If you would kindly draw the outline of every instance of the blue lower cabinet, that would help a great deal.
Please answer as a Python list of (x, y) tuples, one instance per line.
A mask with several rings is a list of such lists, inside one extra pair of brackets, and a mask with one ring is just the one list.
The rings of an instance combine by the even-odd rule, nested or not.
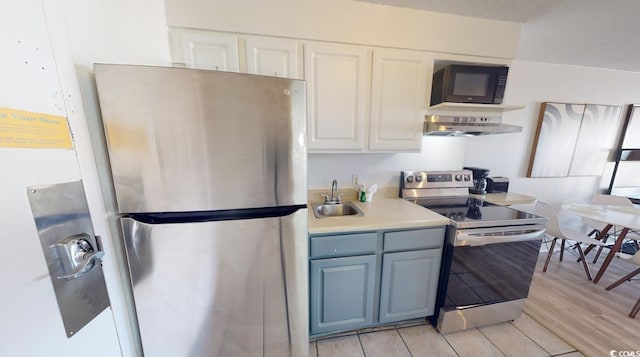
[(310, 335), (314, 336), (340, 332), (429, 316), (433, 315), (439, 276), (445, 227), (438, 226), (415, 229), (391, 230), (380, 230), (372, 232), (349, 232), (338, 234), (316, 235), (310, 236), (309, 266), (310, 302)]
[(433, 315), (441, 261), (441, 249), (436, 249), (391, 253), (385, 253), (383, 257), (380, 299), (379, 322), (386, 323), (411, 319)]
[(312, 260), (310, 264), (310, 322), (312, 335), (337, 331), (354, 329), (372, 325), (373, 323), (375, 281), (376, 271), (376, 255), (359, 256)]

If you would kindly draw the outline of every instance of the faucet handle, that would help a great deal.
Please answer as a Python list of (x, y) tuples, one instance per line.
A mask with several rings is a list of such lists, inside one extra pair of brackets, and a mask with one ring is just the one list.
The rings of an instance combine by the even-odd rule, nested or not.
[(329, 195), (325, 194), (320, 194), (320, 196), (324, 198), (324, 203), (327, 204), (330, 200)]
[(344, 194), (345, 193), (339, 193), (337, 196), (336, 201), (338, 204), (342, 203), (341, 198)]

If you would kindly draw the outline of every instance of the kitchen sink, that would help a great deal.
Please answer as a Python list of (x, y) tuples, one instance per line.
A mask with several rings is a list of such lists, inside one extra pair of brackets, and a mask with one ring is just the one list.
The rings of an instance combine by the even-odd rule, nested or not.
[(336, 204), (331, 204), (313, 203), (312, 206), (313, 212), (316, 218), (338, 217), (351, 216), (364, 216), (363, 212), (352, 203), (348, 202), (344, 203)]

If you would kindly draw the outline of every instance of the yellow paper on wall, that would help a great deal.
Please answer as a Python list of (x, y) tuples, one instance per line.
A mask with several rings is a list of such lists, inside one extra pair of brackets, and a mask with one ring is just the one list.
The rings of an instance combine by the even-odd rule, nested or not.
[(0, 148), (4, 147), (19, 148), (48, 148), (73, 149), (71, 135), (67, 119), (63, 117), (14, 109), (0, 107)]

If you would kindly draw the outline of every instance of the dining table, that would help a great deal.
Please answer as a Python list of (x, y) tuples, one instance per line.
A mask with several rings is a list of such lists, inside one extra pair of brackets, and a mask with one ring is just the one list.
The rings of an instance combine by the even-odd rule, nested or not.
[(640, 231), (640, 208), (636, 207), (589, 204), (564, 204), (561, 208), (567, 212), (603, 223), (605, 226), (599, 233), (596, 239), (602, 240), (608, 235), (610, 230), (614, 227), (619, 227), (621, 230), (594, 279), (593, 282), (598, 283), (604, 274), (612, 260), (620, 250), (625, 239), (628, 238), (639, 240), (640, 236), (633, 234), (628, 236), (629, 231)]

